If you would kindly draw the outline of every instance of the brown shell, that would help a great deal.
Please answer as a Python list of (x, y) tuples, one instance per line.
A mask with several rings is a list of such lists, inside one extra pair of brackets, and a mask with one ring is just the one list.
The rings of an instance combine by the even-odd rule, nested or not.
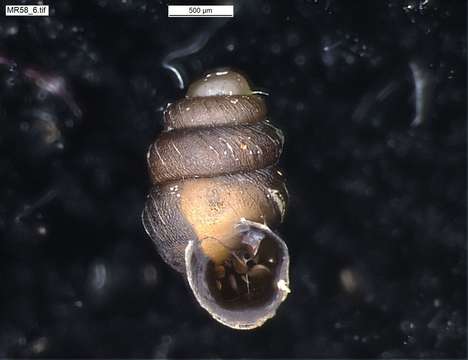
[(233, 95), (231, 96), (214, 96), (182, 99), (168, 106), (164, 113), (165, 130), (180, 129), (196, 127), (223, 126), (234, 126), (242, 124), (252, 124), (266, 118), (267, 110), (264, 100), (260, 96), (254, 95)]
[[(240, 174), (231, 174), (210, 178), (188, 179), (152, 187), (143, 214), (143, 222), (147, 231), (155, 242), (162, 257), (167, 263), (180, 272), (185, 272), (184, 255), (185, 248), (189, 240), (198, 238), (206, 252), (212, 258), (224, 258), (229, 248), (234, 248), (236, 244), (229, 243), (233, 227), (242, 217), (259, 223), (276, 224), (280, 223), (285, 211), (277, 205), (277, 201), (286, 201), (287, 194), (283, 179), (278, 170), (273, 167)], [(223, 246), (219, 246), (219, 239), (226, 239)]]
[[(186, 277), (198, 301), (215, 319), (233, 328), (244, 329), (256, 327), (273, 315), (276, 308), (284, 299), (288, 288), (288, 271), (283, 268), (289, 263), (286, 244), (269, 228), (275, 228), (283, 219), (287, 201), (287, 192), (282, 174), (275, 166), (281, 154), (284, 140), (281, 131), (268, 122), (266, 107), (262, 98), (252, 93), (246, 79), (236, 72), (225, 70), (209, 73), (190, 86), (186, 98), (168, 106), (164, 114), (165, 124), (164, 130), (148, 150), (148, 166), (153, 186), (148, 197), (142, 216), (144, 227), (155, 243), (164, 261)], [(253, 251), (249, 246), (262, 243), (260, 253), (248, 264), (237, 263), (237, 251), (244, 248)], [(243, 291), (240, 309), (233, 310), (219, 303), (220, 296), (236, 297), (236, 291)], [(222, 270), (220, 274), (229, 278), (207, 280), (210, 276), (196, 272), (200, 264), (205, 264), (202, 271), (206, 271), (213, 264)], [(260, 294), (264, 280), (261, 276), (277, 282), (271, 286), (271, 295)], [(259, 315), (247, 324), (240, 320), (251, 315), (237, 313), (239, 318), (235, 320), (237, 310)], [(274, 265), (260, 263), (266, 253), (275, 260)], [(240, 230), (240, 223), (250, 224), (247, 230)], [(215, 295), (217, 286), (224, 293)], [(252, 290), (250, 286), (248, 273), (252, 276)], [(282, 280), (280, 290), (275, 284)], [(258, 303), (261, 297), (263, 304), (258, 308)], [(211, 284), (200, 285), (208, 280)], [(245, 274), (238, 272), (245, 268)]]
[(283, 137), (280, 131), (267, 122), (259, 122), (255, 124), (207, 128), (201, 128), (186, 130), (176, 130), (165, 132), (150, 146), (148, 160), (152, 180), (155, 185), (186, 178), (206, 177), (245, 172), (265, 168), (277, 162), (281, 153), (283, 142)]

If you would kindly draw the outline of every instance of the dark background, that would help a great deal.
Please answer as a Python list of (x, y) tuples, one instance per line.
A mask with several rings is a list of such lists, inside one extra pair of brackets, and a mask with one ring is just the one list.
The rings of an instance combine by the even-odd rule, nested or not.
[[(167, 19), (166, 3), (154, 0), (51, 1), (52, 15), (47, 18), (0, 18), (0, 357), (263, 357), (466, 357), (466, 2), (445, 0), (365, 1), (236, 1), (234, 19)], [(149, 186), (145, 150), (161, 129), (164, 105), (184, 96), (171, 65), (181, 73), (185, 84), (205, 71), (220, 66), (232, 66), (247, 73), (256, 88), (271, 93), (267, 99), (272, 121), (285, 132), (286, 143), (281, 165), (285, 170), (291, 197), (288, 216), (280, 231), (290, 247), (292, 292), (275, 317), (258, 330), (243, 333), (221, 326), (199, 307), (181, 277), (162, 262), (141, 225), (140, 215)]]

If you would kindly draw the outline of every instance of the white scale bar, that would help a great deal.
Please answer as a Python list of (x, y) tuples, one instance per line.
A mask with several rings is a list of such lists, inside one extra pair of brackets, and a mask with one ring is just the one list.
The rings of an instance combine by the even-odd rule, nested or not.
[(168, 17), (234, 17), (234, 5), (168, 5)]

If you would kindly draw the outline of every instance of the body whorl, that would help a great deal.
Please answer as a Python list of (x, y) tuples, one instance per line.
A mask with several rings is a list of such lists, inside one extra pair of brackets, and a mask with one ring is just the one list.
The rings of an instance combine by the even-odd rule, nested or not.
[[(197, 299), (218, 321), (235, 328), (246, 329), (258, 326), (274, 314), (276, 308), (286, 296), (288, 288), (287, 269), (289, 258), (285, 243), (269, 229), (274, 228), (283, 220), (287, 202), (287, 193), (282, 174), (276, 166), (281, 154), (284, 140), (282, 133), (267, 120), (266, 104), (260, 96), (253, 94), (248, 83), (242, 75), (232, 71), (219, 71), (205, 75), (190, 86), (186, 98), (169, 105), (164, 114), (164, 130), (150, 147), (148, 153), (148, 166), (153, 185), (142, 216), (144, 227), (155, 243), (163, 259), (174, 268), (185, 275)], [(266, 310), (255, 310), (256, 314), (264, 314), (252, 323), (239, 323), (229, 301), (238, 293), (247, 298), (241, 302), (247, 310), (261, 302)], [(239, 259), (238, 254), (242, 249), (252, 258)], [(224, 273), (220, 278), (211, 274), (215, 268)], [(276, 286), (281, 279), (283, 286)], [(202, 269), (202, 274), (193, 268)], [(262, 259), (267, 254), (271, 257)]]

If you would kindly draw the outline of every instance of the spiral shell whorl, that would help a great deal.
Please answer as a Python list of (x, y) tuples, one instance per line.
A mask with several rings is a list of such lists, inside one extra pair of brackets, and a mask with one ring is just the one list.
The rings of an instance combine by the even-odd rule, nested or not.
[(158, 184), (181, 179), (190, 178), (209, 177), (250, 171), (265, 168), (276, 163), (281, 155), (284, 139), (281, 131), (270, 124), (266, 119), (266, 107), (263, 100), (258, 95), (221, 95), (184, 99), (169, 106), (165, 113), (166, 130), (150, 148), (148, 155), (148, 161), (153, 183)]

